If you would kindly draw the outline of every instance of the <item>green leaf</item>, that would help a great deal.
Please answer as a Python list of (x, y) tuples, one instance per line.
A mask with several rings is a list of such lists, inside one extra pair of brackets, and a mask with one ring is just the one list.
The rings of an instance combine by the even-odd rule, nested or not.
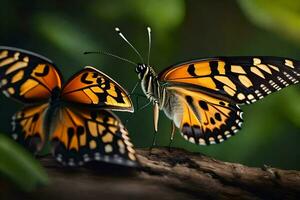
[(277, 0), (273, 1), (267, 0), (238, 0), (239, 4), (251, 21), (258, 25), (262, 27), (279, 33), (285, 36), (289, 39), (296, 41), (300, 46), (300, 1), (288, 0)]
[(0, 134), (0, 173), (7, 177), (14, 183), (23, 191), (30, 191), (41, 185), (46, 185), (48, 182), (48, 178), (46, 173), (40, 165), (37, 160), (36, 160), (26, 151), (16, 143), (2, 134)]

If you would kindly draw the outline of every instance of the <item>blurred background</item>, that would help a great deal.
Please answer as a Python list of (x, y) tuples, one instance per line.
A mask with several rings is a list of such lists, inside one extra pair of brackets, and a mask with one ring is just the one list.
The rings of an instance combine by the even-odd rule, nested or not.
[[(231, 1), (203, 0), (199, 1), (185, 0), (158, 0), (94, 1), (33, 1), (1, 0), (0, 13), (0, 44), (30, 50), (46, 56), (56, 63), (66, 79), (86, 65), (91, 65), (106, 73), (130, 91), (138, 80), (133, 66), (110, 57), (99, 55), (83, 55), (84, 51), (104, 50), (138, 62), (138, 58), (130, 48), (115, 33), (114, 29), (117, 25), (146, 59), (147, 53), (147, 37), (146, 26), (152, 26), (153, 41), (150, 63), (158, 73), (172, 64), (191, 59), (215, 56), (259, 55), (264, 56), (269, 55), (294, 58), (300, 60), (300, 1), (286, 0), (278, 0), (270, 2), (269, 0), (241, 0)], [(300, 90), (299, 85), (290, 87), (252, 105), (241, 107), (245, 111), (243, 128), (238, 134), (222, 144), (206, 146), (197, 146), (186, 141), (177, 133), (173, 146), (205, 154), (224, 161), (237, 162), (251, 166), (261, 167), (265, 164), (275, 167), (300, 170), (300, 153), (299, 149), (300, 135)], [(136, 147), (149, 147), (153, 138), (152, 107), (148, 106), (144, 111), (135, 113), (133, 118), (127, 123), (131, 138)], [(7, 99), (1, 94), (0, 101), (0, 113), (1, 123), (0, 132), (8, 134), (11, 128), (10, 123), (10, 117), (23, 106)], [(161, 112), (159, 124), (158, 145), (168, 146), (171, 128), (169, 119)], [(131, 115), (126, 113), (116, 113), (125, 121)], [(141, 98), (139, 103), (148, 103)]]

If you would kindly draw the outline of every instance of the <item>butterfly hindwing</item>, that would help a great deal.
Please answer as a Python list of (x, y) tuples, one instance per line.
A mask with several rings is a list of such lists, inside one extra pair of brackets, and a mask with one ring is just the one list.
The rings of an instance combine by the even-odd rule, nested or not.
[(169, 103), (163, 108), (168, 117), (172, 119), (177, 127), (179, 128), (181, 133), (185, 139), (193, 143), (204, 145), (219, 143), (225, 140), (236, 133), (241, 127), (242, 121), (242, 112), (238, 106), (223, 99), (219, 99), (199, 92), (178, 87), (169, 87), (167, 91), (168, 93)]
[(47, 100), (51, 95), (52, 90), (55, 88), (61, 89), (61, 76), (59, 72), (51, 61), (41, 56), (31, 52), (15, 48), (7, 47), (0, 46), (0, 88), (3, 93), (7, 96), (22, 102), (23, 103), (33, 103)]
[(121, 111), (128, 111), (133, 112), (133, 106), (130, 98), (126, 91), (116, 82), (102, 72), (91, 67), (87, 67), (76, 74), (67, 82), (62, 91), (62, 99), (65, 101), (95, 108), (104, 108)]
[(99, 161), (130, 166), (136, 166), (137, 164), (135, 153), (133, 146), (129, 139), (127, 130), (124, 127), (121, 122), (112, 112), (105, 110), (94, 110), (80, 109), (68, 107), (62, 107), (57, 111), (57, 115), (52, 124), (51, 130), (52, 134), (51, 138), (53, 145), (53, 151), (54, 155), (58, 161), (65, 165), (74, 166), (81, 165), (85, 162), (94, 161)]
[(175, 65), (165, 70), (159, 74), (159, 80), (163, 82), (167, 85), (176, 85), (180, 87), (196, 88), (209, 93), (212, 95), (225, 97), (231, 101), (240, 104), (249, 104), (261, 99), (271, 93), (279, 90), (289, 85), (298, 83), (300, 79), (300, 65), (299, 61), (289, 59), (274, 57), (222, 57), (218, 58), (211, 58), (207, 59), (190, 61), (182, 64)]
[(35, 153), (39, 152), (42, 148), (45, 142), (45, 135), (43, 127), (44, 123), (44, 118), (47, 108), (48, 108), (48, 104), (43, 104), (41, 105), (27, 106), (16, 113), (15, 114), (12, 118), (12, 136), (17, 142), (21, 144), (27, 148), (32, 152)]

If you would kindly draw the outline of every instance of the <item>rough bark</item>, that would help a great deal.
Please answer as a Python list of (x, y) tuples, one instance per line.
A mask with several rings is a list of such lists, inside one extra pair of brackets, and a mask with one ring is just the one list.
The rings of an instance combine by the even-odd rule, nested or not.
[(108, 165), (90, 165), (84, 168), (74, 169), (66, 169), (57, 164), (51, 156), (41, 159), (42, 164), (45, 166), (52, 182), (49, 186), (42, 188), (32, 194), (26, 195), (31, 199), (111, 199), (153, 199), (157, 200), (170, 199), (276, 199), (300, 199), (300, 171), (284, 170), (267, 167), (257, 168), (249, 167), (239, 164), (219, 161), (198, 153), (192, 153), (178, 149), (174, 149), (170, 152), (165, 148), (157, 148), (152, 150), (152, 154), (147, 150), (137, 150), (139, 159), (141, 163), (141, 168), (137, 169), (133, 169)]

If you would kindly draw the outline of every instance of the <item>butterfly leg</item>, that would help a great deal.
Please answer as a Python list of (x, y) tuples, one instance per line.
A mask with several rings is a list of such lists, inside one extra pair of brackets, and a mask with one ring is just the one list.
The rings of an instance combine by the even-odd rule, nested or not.
[(154, 146), (156, 146), (156, 138), (158, 130), (158, 126), (159, 114), (159, 107), (158, 102), (154, 102), (153, 112), (154, 114), (153, 120), (154, 126), (154, 132), (152, 144), (150, 148), (150, 154), (151, 152), (151, 151)]
[(170, 140), (169, 145), (168, 146), (170, 152), (171, 150), (171, 145), (173, 141), (176, 128), (174, 123), (172, 120), (171, 124), (172, 128)]

